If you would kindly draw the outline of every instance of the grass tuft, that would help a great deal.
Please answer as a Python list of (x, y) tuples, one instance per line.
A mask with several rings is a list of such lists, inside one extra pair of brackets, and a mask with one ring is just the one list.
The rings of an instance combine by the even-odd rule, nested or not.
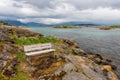
[(16, 76), (10, 79), (11, 80), (30, 80), (26, 75), (24, 72), (19, 72)]
[(55, 43), (59, 43), (61, 41), (59, 39), (52, 37), (44, 37), (38, 38), (32, 37), (26, 38), (28, 37), (14, 37), (15, 44), (20, 45), (20, 46), (33, 44), (42, 43), (50, 43), (48, 42)]
[(21, 52), (17, 52), (17, 54), (16, 54), (20, 61), (23, 62), (25, 61), (25, 54), (24, 54)]

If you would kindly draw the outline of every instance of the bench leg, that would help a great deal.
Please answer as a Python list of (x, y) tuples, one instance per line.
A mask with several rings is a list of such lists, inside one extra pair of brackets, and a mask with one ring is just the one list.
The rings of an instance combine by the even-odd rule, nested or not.
[(26, 56), (26, 60), (30, 65), (31, 61), (31, 58), (28, 56)]

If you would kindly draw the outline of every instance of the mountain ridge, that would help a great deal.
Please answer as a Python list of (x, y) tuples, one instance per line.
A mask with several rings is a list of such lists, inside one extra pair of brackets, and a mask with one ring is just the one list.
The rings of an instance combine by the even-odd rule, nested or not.
[(15, 20), (0, 20), (2, 21), (9, 22), (7, 23), (12, 24), (16, 26), (29, 26), (27, 27), (32, 26), (60, 26), (67, 25), (80, 26), (99, 26), (101, 24), (97, 24), (89, 22), (76, 22), (78, 21), (74, 22), (76, 21), (66, 22), (55, 24), (46, 24), (42, 23), (32, 22), (25, 23)]

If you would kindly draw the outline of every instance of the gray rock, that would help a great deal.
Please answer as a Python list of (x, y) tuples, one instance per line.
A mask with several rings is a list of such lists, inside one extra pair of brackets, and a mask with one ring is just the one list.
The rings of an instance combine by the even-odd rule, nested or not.
[[(107, 80), (105, 76), (100, 73), (102, 72), (99, 72), (100, 69), (95, 68), (95, 65), (88, 65), (94, 61), (92, 61), (84, 57), (76, 56), (67, 56), (68, 59), (73, 63), (74, 63), (74, 64), (77, 68), (81, 70), (80, 72), (85, 74), (88, 76), (85, 76), (91, 79), (100, 80)], [(97, 69), (98, 72), (97, 72), (92, 69)], [(78, 79), (74, 79), (72, 80), (76, 80)], [(97, 63), (96, 66), (98, 66)], [(84, 80), (83, 78), (82, 80)]]
[(77, 42), (73, 40), (67, 39), (62, 39), (64, 43), (70, 46), (78, 47), (77, 44)]
[(5, 34), (1, 32), (0, 33), (0, 41), (10, 41), (11, 43), (12, 39), (10, 37)]
[(36, 70), (37, 68), (32, 66), (28, 66), (27, 68), (26, 66), (26, 70), (27, 70), (31, 72)]
[(4, 68), (6, 66), (7, 62), (8, 61), (0, 60), (0, 69)]
[(72, 73), (69, 73), (62, 78), (62, 80), (90, 80), (90, 79), (86, 77), (86, 76), (81, 73), (74, 72), (70, 72)]
[(64, 65), (63, 71), (68, 72), (68, 73), (72, 71), (76, 71), (77, 70), (73, 64), (72, 63), (68, 63)]
[(12, 77), (17, 74), (17, 69), (16, 71), (15, 67), (18, 63), (18, 62), (17, 58), (14, 58), (10, 64), (10, 65), (7, 66), (3, 69), (5, 70), (2, 70), (3, 75), (10, 77)]
[(10, 77), (13, 77), (16, 73), (16, 72), (13, 68), (9, 67), (7, 68), (2, 71), (3, 75)]
[(11, 67), (15, 67), (15, 65), (17, 65), (19, 63), (18, 58), (14, 58), (11, 63)]
[(84, 67), (82, 68), (84, 72), (84, 73), (91, 77), (92, 78), (96, 80), (106, 80), (106, 77), (105, 77), (99, 73), (98, 72), (94, 72), (93, 70), (88, 67)]
[(77, 71), (77, 70), (73, 64), (71, 63), (66, 63), (63, 67), (59, 68), (56, 72), (55, 70), (55, 74), (54, 72), (55, 76), (59, 76), (62, 71), (67, 72), (65, 73), (69, 73), (73, 71), (75, 71), (73, 72)]
[(36, 37), (40, 37), (43, 36), (39, 33), (32, 32), (28, 30), (24, 29), (17, 28), (19, 29), (15, 30), (15, 34), (16, 33), (18, 37), (22, 37), (20, 36), (24, 37), (22, 36), (29, 37), (34, 37), (32, 36)]
[(3, 54), (3, 58), (1, 59), (7, 60), (11, 58), (12, 58), (12, 57), (11, 53), (7, 52)]
[(0, 53), (0, 59), (4, 58), (3, 57), (3, 53), (1, 51)]
[(77, 55), (82, 55), (84, 52), (82, 49), (76, 48), (72, 48), (73, 53)]

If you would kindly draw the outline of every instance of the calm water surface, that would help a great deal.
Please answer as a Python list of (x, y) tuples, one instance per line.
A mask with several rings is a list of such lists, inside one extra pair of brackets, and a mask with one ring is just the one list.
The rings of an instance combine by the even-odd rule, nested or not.
[(80, 48), (86, 51), (87, 52), (99, 53), (100, 54), (104, 57), (110, 59), (112, 59), (114, 62), (115, 65), (116, 63), (119, 69), (120, 72), (120, 29), (106, 30), (100, 30), (97, 28), (88, 28), (88, 27), (73, 29), (59, 29), (51, 27), (29, 27), (31, 28), (27, 28), (29, 29), (36, 32), (39, 32), (47, 36), (55, 36), (65, 38), (70, 38), (76, 40), (79, 44)]

